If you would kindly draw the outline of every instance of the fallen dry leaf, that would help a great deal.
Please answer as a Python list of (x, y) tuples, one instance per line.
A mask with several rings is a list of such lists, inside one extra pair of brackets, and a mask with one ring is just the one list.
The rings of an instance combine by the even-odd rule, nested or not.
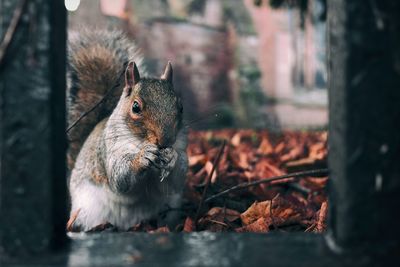
[(257, 148), (257, 153), (263, 155), (268, 155), (272, 153), (273, 153), (274, 150), (270, 142), (267, 138), (264, 137), (258, 149)]
[(222, 222), (226, 220), (230, 222), (232, 222), (236, 220), (240, 217), (241, 214), (238, 212), (234, 210), (220, 207), (212, 207), (206, 214), (206, 216), (209, 216), (210, 218), (211, 219)]
[(79, 214), (80, 210), (81, 209), (79, 209), (72, 213), (72, 214), (68, 221), (66, 226), (66, 230), (70, 232), (79, 231), (79, 229), (75, 229), (74, 224), (74, 223), (76, 220)]
[(262, 217), (260, 218), (250, 224), (244, 226), (236, 229), (236, 232), (253, 232), (264, 233), (269, 231), (269, 228), (272, 223), (272, 220), (269, 218)]
[(87, 232), (100, 232), (114, 227), (111, 223), (105, 222), (107, 223), (100, 224), (88, 230)]
[(187, 217), (185, 220), (183, 230), (183, 232), (191, 232), (195, 230), (195, 225), (193, 221), (190, 217)]
[[(204, 168), (207, 174), (208, 177), (211, 173), (213, 168), (213, 164), (209, 161), (207, 161)], [(211, 183), (215, 183), (217, 178), (217, 170), (214, 170), (213, 174), (211, 178)]]
[(267, 200), (269, 201), (258, 202), (254, 202), (245, 212), (240, 215), (240, 217), (244, 225), (248, 225), (258, 220), (259, 218), (268, 216), (270, 207), (271, 201)]
[(241, 133), (239, 132), (235, 134), (231, 139), (231, 144), (235, 147), (239, 146), (241, 141)]
[(168, 227), (166, 226), (162, 226), (164, 227), (160, 227), (154, 230), (147, 231), (150, 233), (169, 233), (170, 231)]
[(328, 208), (327, 201), (326, 201), (322, 203), (321, 208), (318, 213), (318, 220), (316, 224), (316, 226), (314, 232), (321, 233), (325, 231), (326, 227), (326, 220)]
[(191, 156), (188, 158), (188, 163), (189, 167), (190, 167), (194, 166), (198, 164), (204, 164), (206, 160), (206, 156), (202, 154), (201, 155), (197, 155)]

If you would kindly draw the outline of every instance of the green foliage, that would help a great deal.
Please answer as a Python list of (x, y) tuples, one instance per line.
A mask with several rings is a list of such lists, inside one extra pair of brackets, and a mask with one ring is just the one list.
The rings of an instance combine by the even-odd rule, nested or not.
[(238, 33), (243, 34), (255, 34), (256, 32), (250, 15), (242, 0), (222, 0), (223, 8), (223, 12), (225, 20), (231, 22), (234, 26)]
[(263, 1), (264, 0), (254, 0), (254, 5), (258, 6), (258, 7), (262, 5)]
[(266, 97), (262, 91), (260, 84), (261, 73), (257, 65), (243, 65), (239, 66), (238, 70), (240, 85), (240, 89), (239, 94), (241, 110), (244, 116), (243, 116), (241, 124), (245, 127), (251, 127), (260, 128), (265, 127), (265, 120), (264, 116), (261, 112), (267, 101)]
[(239, 74), (241, 77), (245, 77), (249, 82), (253, 82), (258, 81), (261, 77), (261, 72), (257, 66), (249, 65), (245, 66), (242, 66), (239, 70)]
[(308, 6), (308, 0), (269, 0), (269, 3), (272, 8), (298, 8), (303, 11), (306, 11)]
[(208, 127), (213, 128), (222, 128), (231, 127), (235, 126), (235, 113), (232, 106), (226, 103), (220, 103), (215, 109), (215, 111), (213, 116), (209, 121)]
[[(282, 8), (295, 8), (299, 9), (301, 17), (301, 27), (305, 26), (304, 25), (304, 21), (305, 17), (307, 14), (309, 6), (309, 2), (312, 1), (319, 1), (322, 5), (323, 9), (321, 13), (316, 19), (320, 21), (325, 21), (326, 19), (326, 9), (327, 3), (326, 5), (326, 0), (269, 0), (269, 5), (273, 8), (277, 9)], [(260, 6), (259, 2), (261, 1), (259, 0), (254, 0), (254, 4), (257, 6)]]
[(251, 87), (244, 87), (246, 88), (242, 88), (240, 94), (242, 100), (246, 106), (251, 107), (257, 107), (266, 103), (266, 98), (264, 94), (257, 88)]
[(202, 13), (204, 11), (205, 5), (206, 0), (192, 0), (188, 5), (188, 10), (190, 14), (193, 13)]
[(244, 65), (239, 68), (239, 75), (241, 78), (241, 85), (240, 96), (242, 100), (246, 106), (252, 106), (256, 105), (257, 106), (265, 104), (265, 96), (262, 92), (259, 83), (261, 76), (261, 72), (257, 65)]

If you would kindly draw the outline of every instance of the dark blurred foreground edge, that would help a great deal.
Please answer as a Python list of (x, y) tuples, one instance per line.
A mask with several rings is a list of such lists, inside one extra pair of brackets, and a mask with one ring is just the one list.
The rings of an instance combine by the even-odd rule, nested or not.
[[(65, 156), (65, 110), (64, 106), (66, 14), (62, 1), (35, 0), (28, 3), (0, 69), (0, 266), (89, 266), (120, 266), (136, 264), (143, 266), (235, 266), (239, 265), (258, 266), (262, 265), (285, 266), (390, 266), (399, 261), (399, 215), (397, 206), (400, 199), (400, 136), (397, 131), (400, 118), (400, 28), (400, 1), (328, 0), (329, 48), (329, 94), (330, 102), (329, 165), (331, 173), (330, 194), (330, 223), (327, 235), (299, 234), (221, 234), (205, 233), (155, 235), (141, 234), (76, 234), (67, 239), (64, 231), (66, 208)], [(1, 33), (5, 32), (20, 1), (1, 0)]]

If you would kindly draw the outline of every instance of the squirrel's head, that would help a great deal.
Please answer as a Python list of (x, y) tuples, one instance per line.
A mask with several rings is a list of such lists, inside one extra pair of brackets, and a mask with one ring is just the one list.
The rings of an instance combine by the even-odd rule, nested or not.
[(141, 78), (137, 67), (134, 62), (130, 62), (125, 73), (125, 85), (122, 96), (120, 101), (128, 124), (137, 137), (144, 139), (162, 148), (170, 147), (175, 143), (177, 134), (182, 126), (182, 114), (183, 110), (181, 101), (179, 97), (176, 93), (173, 86), (173, 73), (171, 64), (169, 61), (164, 72), (159, 79)]

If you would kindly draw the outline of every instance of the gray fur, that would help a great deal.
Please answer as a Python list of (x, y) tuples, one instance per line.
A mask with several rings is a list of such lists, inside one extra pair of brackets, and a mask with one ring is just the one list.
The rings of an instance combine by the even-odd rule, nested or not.
[[(116, 106), (123, 89), (124, 83), (124, 79), (123, 74), (129, 61), (134, 61), (140, 69), (142, 74), (146, 75), (146, 69), (143, 63), (143, 58), (136, 45), (133, 41), (128, 39), (122, 31), (114, 30), (100, 30), (86, 29), (81, 32), (69, 34), (68, 51), (67, 80), (67, 91), (66, 95), (67, 99), (68, 115), (67, 120), (68, 126), (72, 125), (83, 114), (99, 102), (108, 91), (111, 91), (106, 100), (101, 106), (95, 109), (84, 117), (79, 123), (68, 132), (68, 138), (70, 142), (70, 146), (68, 152), (68, 166), (71, 171), (78, 153), (84, 142), (99, 121), (109, 116)], [(107, 65), (101, 64), (101, 59), (107, 58), (107, 55), (101, 54), (91, 54), (83, 66), (77, 63), (78, 55), (82, 54), (89, 56), (84, 50), (93, 47), (99, 47), (109, 51), (113, 56), (108, 59), (112, 62)], [(94, 72), (86, 65), (94, 65), (97, 71)], [(85, 96), (83, 99), (81, 95)]]
[[(74, 164), (71, 174), (69, 185), (71, 200), (71, 215), (77, 213), (73, 228), (86, 231), (100, 224), (108, 222), (121, 229), (125, 230), (144, 220), (154, 217), (166, 204), (177, 208), (183, 187), (187, 169), (187, 158), (186, 154), (187, 134), (180, 125), (179, 100), (174, 91), (171, 83), (160, 79), (143, 79), (135, 87), (136, 92), (146, 104), (148, 119), (157, 128), (150, 131), (158, 131), (168, 147), (162, 147), (147, 140), (135, 127), (145, 127), (141, 125), (136, 125), (130, 118), (126, 111), (127, 96), (123, 92), (122, 87), (118, 90), (119, 96), (115, 104), (109, 102), (90, 116), (80, 127), (91, 128), (84, 123), (97, 124), (87, 137), (80, 131), (75, 132), (76, 137), (85, 139)], [(110, 38), (103, 43), (110, 45), (106, 49), (116, 49), (120, 55), (124, 49), (128, 49), (125, 43), (116, 42), (113, 38), (115, 33), (86, 37), (76, 45), (82, 46), (82, 41), (86, 45), (96, 40)], [(70, 96), (68, 110), (74, 112), (85, 108), (80, 106), (80, 97), (83, 91), (78, 94)], [(107, 89), (103, 86), (97, 90), (88, 92), (100, 99)], [(113, 69), (121, 69), (127, 66), (122, 63), (123, 56), (113, 63), (123, 66)], [(70, 52), (70, 58), (74, 58), (74, 53), (78, 53), (75, 47), (71, 45)], [(100, 84), (95, 84), (90, 89), (97, 89)], [(102, 78), (107, 79), (115, 78), (107, 75)], [(86, 89), (75, 84), (81, 91)], [(151, 129), (142, 129), (145, 134)], [(109, 116), (103, 116), (109, 112)], [(72, 114), (70, 118), (77, 115)]]

